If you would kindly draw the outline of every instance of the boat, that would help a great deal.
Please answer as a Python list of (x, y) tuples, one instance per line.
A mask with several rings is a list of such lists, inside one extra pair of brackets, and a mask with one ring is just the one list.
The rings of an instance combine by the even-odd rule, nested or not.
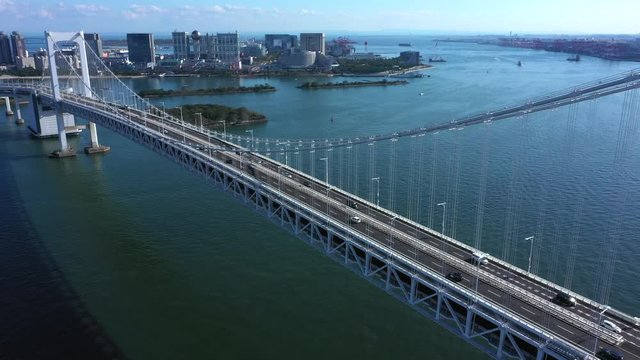
[(435, 57), (430, 57), (429, 60), (430, 63), (443, 63), (447, 61), (440, 56), (433, 56)]
[(518, 61), (517, 64), (517, 66), (521, 67), (522, 66), (522, 62), (520, 61)]
[(399, 46), (404, 47), (410, 47), (413, 46), (409, 43), (399, 43)]
[(581, 55), (577, 54), (575, 56), (567, 58), (566, 60), (568, 61), (579, 62), (580, 60), (580, 56)]
[(161, 78), (165, 77), (166, 73), (155, 73), (153, 74), (149, 74), (148, 77), (154, 77)]

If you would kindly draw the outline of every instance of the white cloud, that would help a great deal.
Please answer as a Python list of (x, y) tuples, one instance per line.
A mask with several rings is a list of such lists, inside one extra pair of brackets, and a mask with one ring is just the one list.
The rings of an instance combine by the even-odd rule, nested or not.
[(40, 18), (52, 19), (54, 18), (54, 14), (50, 10), (42, 8), (37, 12), (37, 16)]
[(133, 20), (148, 16), (148, 15), (164, 13), (168, 12), (169, 10), (156, 5), (145, 5), (131, 4), (127, 10), (122, 11), (122, 15), (129, 20)]
[(14, 1), (10, 0), (0, 0), (0, 12), (2, 12), (12, 10), (12, 11), (16, 9), (14, 9), (15, 4)]
[(101, 5), (93, 4), (77, 4), (75, 5), (74, 6), (74, 10), (81, 15), (86, 16), (94, 16), (107, 12), (109, 9), (106, 7)]
[(300, 15), (315, 15), (318, 13), (314, 10), (307, 9), (303, 9), (300, 11)]

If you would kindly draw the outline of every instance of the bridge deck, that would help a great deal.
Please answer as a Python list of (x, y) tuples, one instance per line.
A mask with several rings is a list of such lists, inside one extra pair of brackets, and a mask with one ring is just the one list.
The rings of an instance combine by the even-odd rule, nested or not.
[[(211, 160), (231, 166), (311, 208), (318, 210), (334, 220), (365, 236), (372, 241), (416, 262), (436, 273), (446, 276), (452, 272), (461, 272), (462, 280), (457, 284), (474, 291), (477, 295), (519, 316), (569, 342), (588, 351), (593, 351), (596, 335), (608, 347), (617, 349), (624, 354), (626, 359), (640, 359), (640, 329), (636, 320), (627, 315), (614, 311), (607, 312), (605, 317), (617, 323), (623, 330), (623, 343), (618, 335), (600, 327), (598, 321), (604, 306), (578, 296), (578, 305), (573, 308), (564, 308), (551, 302), (558, 291), (568, 291), (492, 257), (486, 266), (478, 266), (471, 261), (472, 248), (354, 196), (265, 157), (204, 133), (195, 128), (135, 109), (106, 105), (100, 101), (65, 93), (63, 102), (72, 107), (79, 106), (120, 118), (124, 122), (131, 122), (145, 127), (156, 136), (167, 137), (210, 156)], [(353, 216), (358, 216), (363, 221), (356, 223), (349, 220)], [(468, 123), (481, 122), (478, 117)], [(503, 117), (507, 114), (492, 115)]]

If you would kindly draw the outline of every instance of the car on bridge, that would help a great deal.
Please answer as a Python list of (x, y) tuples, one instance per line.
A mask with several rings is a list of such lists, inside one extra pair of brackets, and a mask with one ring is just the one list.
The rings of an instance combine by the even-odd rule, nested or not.
[(356, 216), (352, 216), (351, 218), (350, 216), (350, 223), (355, 224), (361, 223), (362, 221), (360, 217)]
[(553, 303), (566, 307), (575, 307), (577, 302), (576, 303), (576, 299), (572, 296), (563, 292), (558, 292), (554, 298), (552, 300)]
[(599, 359), (610, 360), (623, 360), (623, 355), (616, 351), (611, 349), (606, 348), (602, 348), (596, 353), (596, 357)]
[(451, 272), (445, 277), (450, 280), (457, 283), (463, 280), (462, 274), (459, 272)]
[(601, 326), (608, 330), (612, 331), (618, 334), (622, 334), (622, 330), (618, 325), (611, 321), (606, 319), (605, 319), (601, 321)]
[(475, 264), (480, 266), (487, 265), (488, 263), (487, 254), (479, 252), (473, 252), (472, 255), (471, 261)]

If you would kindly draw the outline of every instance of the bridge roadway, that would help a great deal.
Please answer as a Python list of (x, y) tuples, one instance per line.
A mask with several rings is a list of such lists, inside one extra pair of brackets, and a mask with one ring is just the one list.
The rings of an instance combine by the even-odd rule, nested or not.
[[(579, 299), (575, 308), (563, 308), (551, 302), (559, 288), (491, 257), (487, 266), (475, 266), (471, 260), (472, 249), (437, 233), (344, 192), (270, 159), (217, 138), (210, 137), (196, 129), (169, 122), (158, 116), (146, 114), (137, 110), (119, 108), (120, 115), (165, 135), (179, 142), (187, 141), (189, 145), (206, 153), (211, 149), (213, 158), (237, 169), (279, 190), (284, 194), (310, 206), (384, 246), (390, 247), (397, 253), (412, 259), (444, 276), (452, 272), (460, 272), (464, 279), (458, 284), (477, 291), (478, 295), (514, 313), (536, 325), (588, 351), (593, 351), (596, 333), (600, 337), (598, 347), (614, 348), (625, 355), (625, 359), (640, 359), (640, 327), (617, 312), (606, 313), (602, 318), (611, 320), (622, 328), (624, 341), (620, 345), (619, 338), (615, 334), (597, 325), (603, 306)], [(362, 218), (362, 223), (354, 223), (349, 220), (353, 215)], [(252, 175), (248, 170), (249, 164), (253, 168)], [(357, 209), (351, 207), (352, 202), (357, 204)]]
[[(624, 354), (625, 359), (640, 359), (640, 328), (636, 320), (612, 309), (601, 318), (611, 320), (623, 329), (624, 342), (619, 343), (615, 334), (597, 325), (602, 306), (579, 296), (576, 308), (562, 308), (550, 301), (558, 291), (558, 287), (490, 256), (487, 266), (477, 266), (470, 263), (472, 248), (376, 206), (258, 154), (251, 153), (223, 140), (211, 137), (189, 126), (184, 126), (136, 109), (105, 105), (100, 101), (64, 93), (64, 101), (118, 116), (124, 121), (130, 121), (147, 127), (150, 132), (172, 139), (177, 143), (185, 141), (194, 148), (208, 153), (212, 149), (212, 159), (236, 168), (279, 190), (284, 194), (327, 214), (327, 215), (384, 246), (390, 247), (398, 254), (414, 260), (433, 271), (444, 276), (454, 271), (463, 273), (463, 280), (458, 284), (476, 290), (478, 295), (548, 331), (588, 351), (593, 351), (596, 333), (600, 338), (598, 347), (613, 348)], [(355, 215), (362, 219), (361, 223), (351, 223), (349, 219)], [(254, 168), (253, 175), (246, 172), (249, 164)], [(358, 204), (358, 209), (346, 205), (352, 201)]]

